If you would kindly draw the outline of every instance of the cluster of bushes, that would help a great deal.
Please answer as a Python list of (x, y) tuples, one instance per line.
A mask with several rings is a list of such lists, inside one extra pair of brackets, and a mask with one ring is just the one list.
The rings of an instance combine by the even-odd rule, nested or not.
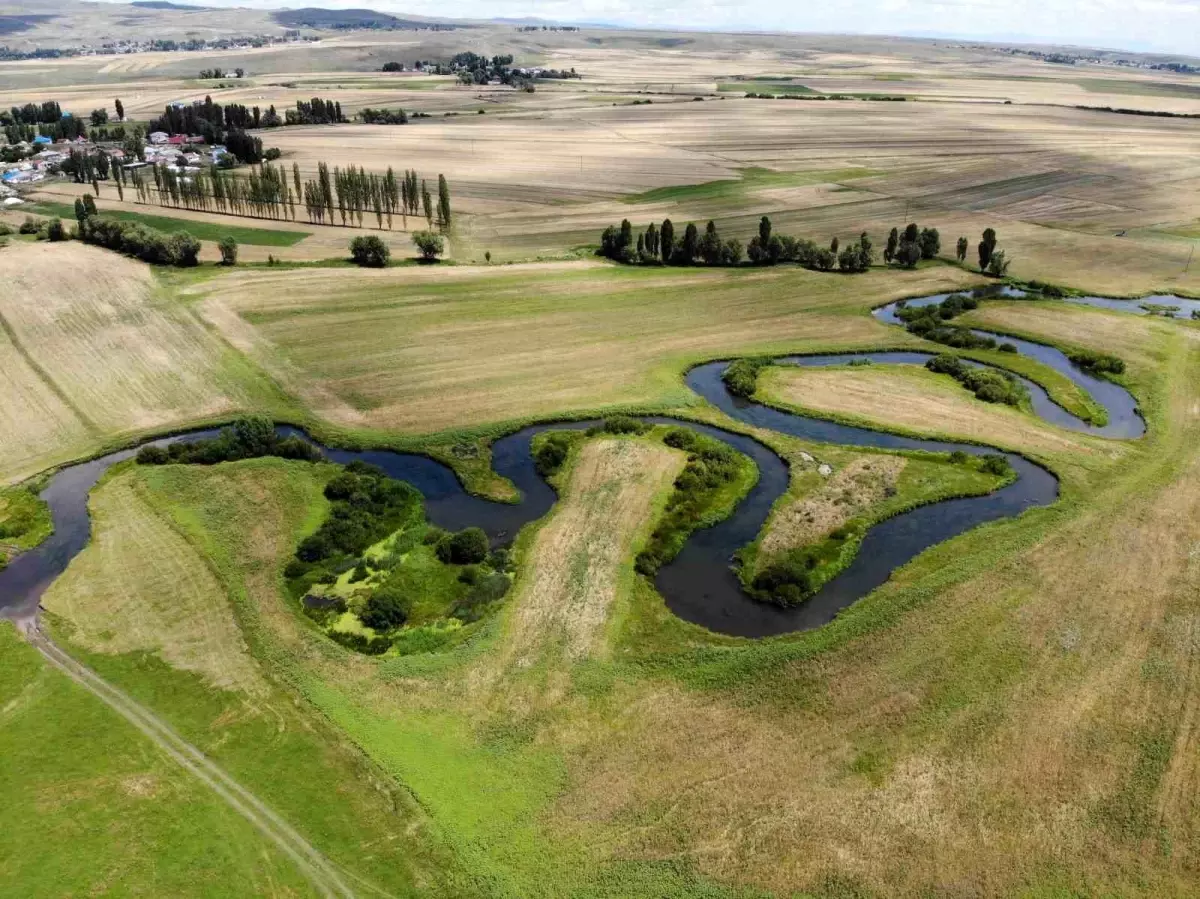
[(353, 237), (350, 243), (351, 260), (358, 265), (366, 267), (386, 267), (390, 258), (390, 250), (386, 243), (379, 237), (375, 235)]
[(182, 231), (170, 236), (139, 223), (88, 217), (79, 222), (78, 237), (84, 242), (104, 247), (139, 259), (148, 263), (189, 267), (197, 265), (201, 244), (194, 236)]
[[(504, 564), (493, 564), (493, 571), (485, 574), (477, 572), (468, 580), (472, 587), (462, 598), (456, 601), (450, 611), (450, 615), (465, 623), (469, 623), (479, 620), (485, 613), (488, 607), (502, 599), (507, 593), (512, 583), (511, 578), (504, 572)], [(473, 569), (464, 569), (463, 575), (468, 575)]]
[(747, 398), (752, 397), (756, 389), (757, 379), (761, 371), (772, 363), (769, 357), (746, 357), (734, 361), (722, 372), (722, 379), (729, 391), (735, 395)]
[[(903, 232), (896, 228), (891, 229), (883, 254), (885, 263), (889, 264), (895, 263), (907, 268), (914, 268), (921, 259), (934, 259), (940, 251), (940, 232), (935, 228), (920, 228), (916, 222), (907, 224)], [(961, 238), (958, 247), (960, 257), (965, 255), (965, 238)]]
[(445, 564), (466, 565), (474, 565), (484, 562), (489, 552), (489, 541), (484, 531), (477, 527), (471, 527), (456, 533), (443, 535), (437, 542), (435, 551), (438, 559)]
[(865, 522), (853, 520), (831, 532), (821, 543), (792, 550), (757, 573), (747, 588), (747, 592), (756, 599), (787, 607), (799, 604), (815, 593), (827, 578), (822, 576), (822, 569), (829, 570), (829, 566), (838, 561), (848, 544), (860, 540), (866, 529)]
[[(896, 315), (904, 323), (907, 330), (917, 336), (958, 349), (997, 349), (997, 342), (992, 338), (976, 334), (967, 328), (951, 326), (948, 322), (964, 312), (978, 307), (978, 299), (955, 293), (938, 304), (919, 306), (898, 305)], [(1016, 350), (1009, 344), (1010, 351)]]
[(1125, 370), (1125, 362), (1117, 357), (1088, 350), (1067, 354), (1070, 361), (1090, 372), (1100, 374), (1123, 374)]
[(634, 417), (626, 415), (607, 416), (600, 424), (589, 427), (585, 433), (589, 436), (595, 436), (601, 434), (632, 435), (644, 434), (650, 429), (650, 425)]
[(674, 482), (675, 490), (669, 500), (663, 516), (635, 563), (636, 571), (649, 577), (679, 552), (690, 533), (702, 523), (715, 495), (738, 477), (740, 470), (738, 454), (725, 443), (684, 428), (673, 428), (664, 436), (664, 444), (689, 453), (688, 463)]
[(774, 234), (768, 217), (762, 216), (758, 232), (744, 248), (739, 240), (722, 238), (714, 222), (709, 221), (702, 235), (694, 223), (688, 223), (681, 238), (677, 240), (674, 225), (669, 218), (659, 226), (652, 224), (635, 236), (631, 222), (623, 220), (619, 226), (609, 226), (602, 234), (597, 254), (623, 263), (651, 265), (662, 264), (687, 266), (699, 263), (712, 266), (736, 266), (742, 264), (743, 256), (752, 265), (770, 265), (791, 262), (813, 270), (830, 271), (837, 269), (849, 273), (865, 272), (874, 262), (874, 252), (868, 235), (864, 231), (857, 241), (840, 248), (839, 239), (835, 237), (827, 248), (809, 240)]
[(1010, 373), (988, 368), (969, 366), (953, 354), (940, 354), (926, 363), (926, 368), (934, 373), (948, 374), (973, 393), (980, 400), (1017, 406), (1027, 397), (1027, 392), (1014, 375)]
[(288, 579), (311, 576), (316, 567), (328, 568), (338, 561), (357, 558), (369, 546), (399, 529), (421, 511), (421, 494), (407, 483), (389, 478), (381, 469), (355, 460), (325, 486), (324, 495), (332, 502), (330, 514), (315, 533), (301, 541), (295, 553), (297, 562), (310, 567), (305, 569), (289, 564)]
[(567, 432), (552, 432), (538, 445), (533, 454), (535, 467), (539, 474), (544, 477), (548, 477), (556, 472), (561, 466), (568, 456), (573, 442), (573, 435)]
[(268, 418), (254, 416), (239, 419), (231, 426), (222, 429), (217, 437), (201, 440), (176, 442), (168, 446), (146, 445), (139, 450), (136, 459), (139, 464), (158, 465), (171, 463), (192, 464), (216, 464), (222, 462), (269, 456), (306, 461), (319, 461), (322, 457), (317, 447), (298, 437), (281, 437), (276, 433), (273, 422)]

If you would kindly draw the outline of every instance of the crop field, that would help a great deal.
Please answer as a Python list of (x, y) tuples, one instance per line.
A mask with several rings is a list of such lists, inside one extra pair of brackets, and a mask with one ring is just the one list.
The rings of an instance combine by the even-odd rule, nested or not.
[(74, 244), (20, 244), (0, 252), (0, 322), (3, 328), (3, 364), (9, 375), (5, 387), (12, 401), (3, 403), (3, 477), (14, 480), (98, 447), (104, 439), (220, 416), (271, 395), (271, 385), (190, 314), (160, 301), (152, 272), (141, 264), (101, 250)]
[[(1004, 47), (901, 38), (625, 30), (531, 31), (479, 21), (455, 30), (326, 31), (314, 43), (0, 62), (0, 108), (53, 99), (81, 118), (121, 97), (133, 124), (196, 98), (284, 109), (311, 98), (426, 113), (402, 125), (287, 126), (253, 132), (310, 180), (320, 165), (447, 175), (454, 209), (443, 262), (418, 265), (411, 239), (424, 214), (378, 229), (279, 221), (139, 204), (100, 181), (99, 214), (202, 240), (198, 267), (154, 266), (76, 241), (15, 234), (0, 238), (0, 588), (57, 565), (34, 600), (41, 631), (0, 630), (0, 881), (23, 896), (305, 896), (329, 893), (306, 865), (173, 758), (145, 721), (134, 727), (55, 663), (53, 644), (150, 712), (317, 851), (353, 896), (513, 899), (1196, 896), (1200, 878), (1200, 324), (1040, 299), (984, 299), (933, 333), (885, 325), (870, 312), (888, 302), (1003, 283), (977, 271), (976, 242), (994, 227), (1012, 285), (1120, 296), (1200, 293), (1200, 261), (1192, 260), (1200, 203), (1196, 76), (1131, 66), (1050, 63)], [(875, 361), (808, 368), (749, 357), (901, 350), (944, 352), (971, 339), (962, 325), (1086, 352), (1134, 397), (1147, 433), (1123, 440), (1061, 428), (1022, 405), (987, 404), (948, 375)], [(850, 246), (869, 233), (875, 262), (857, 274), (780, 265), (621, 265), (594, 253), (606, 226), (715, 222), (722, 240), (755, 238), (766, 215), (776, 234)], [(76, 0), (48, 0), (48, 19), (6, 36), (13, 46), (178, 34), (283, 31), (269, 12), (104, 7), (83, 35)], [(469, 50), (582, 74), (521, 89), (380, 68)], [(236, 421), (217, 441), (156, 447), (108, 469), (71, 512), (53, 470), (151, 437)], [(1099, 419), (1108, 410), (1065, 373), (1023, 354), (963, 348), (955, 353), (1027, 376), (1076, 417)], [(74, 201), (93, 186), (54, 176), (27, 190), (3, 223), (56, 214), (73, 227)], [(880, 259), (890, 229), (937, 227), (941, 248), (907, 269)], [(838, 430), (841, 424), (912, 438), (974, 442), (1026, 458), (971, 454)], [(391, 265), (361, 268), (348, 259), (350, 238), (370, 233), (390, 245)], [(324, 458), (270, 430), (268, 419), (302, 427), (330, 447)], [(356, 456), (420, 486), (426, 502), (373, 469), (332, 464)], [(240, 243), (238, 265), (218, 266), (215, 242), (228, 234)], [(244, 78), (198, 79), (209, 66), (246, 68)], [(728, 445), (692, 428), (723, 428)]]
[(932, 267), (899, 277), (847, 279), (795, 270), (726, 273), (665, 269), (653, 273), (595, 264), (345, 272), (330, 280), (318, 270), (237, 273), (198, 285), (199, 309), (232, 337), (250, 324), (261, 365), (273, 371), (286, 365), (298, 369), (297, 378), (324, 391), (330, 399), (319, 411), (339, 423), (422, 432), (616, 405), (688, 403), (678, 373), (690, 362), (733, 353), (821, 345), (904, 341), (863, 314), (871, 306), (899, 296), (935, 292), (966, 283), (970, 276), (950, 267)]

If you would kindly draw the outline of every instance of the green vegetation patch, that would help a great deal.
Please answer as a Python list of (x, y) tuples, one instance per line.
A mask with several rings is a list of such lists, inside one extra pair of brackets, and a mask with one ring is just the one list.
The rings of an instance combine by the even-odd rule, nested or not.
[[(267, 229), (200, 221), (117, 210), (108, 210), (101, 208), (99, 217), (125, 222), (138, 223), (150, 228), (170, 234), (182, 231), (189, 234), (199, 240), (217, 242), (226, 237), (232, 237), (240, 244), (275, 247), (291, 247), (310, 236), (312, 232)], [(40, 202), (32, 208), (33, 212), (73, 219), (75, 214), (73, 205), (54, 202)]]
[(36, 488), (21, 486), (0, 489), (0, 570), (12, 556), (19, 552), (33, 548), (54, 532), (49, 507), (37, 495)]
[(741, 177), (736, 179), (721, 179), (697, 184), (670, 186), (655, 188), (623, 198), (624, 202), (637, 204), (675, 202), (730, 201), (743, 199), (747, 193), (757, 189), (795, 187), (814, 184), (833, 183), (874, 176), (879, 172), (865, 168), (853, 168), (800, 172), (783, 172), (757, 167), (740, 169)]

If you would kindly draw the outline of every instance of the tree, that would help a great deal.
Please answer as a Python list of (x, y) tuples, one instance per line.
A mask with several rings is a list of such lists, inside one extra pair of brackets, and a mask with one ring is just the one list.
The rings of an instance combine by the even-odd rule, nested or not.
[(87, 212), (82, 199), (77, 197), (74, 202), (74, 213), (78, 222), (82, 223), (88, 216)]
[(670, 219), (665, 219), (660, 230), (660, 254), (661, 258), (664, 263), (669, 263), (673, 255), (675, 239), (674, 232), (674, 226)]
[(82, 198), (82, 202), (88, 218), (97, 215), (98, 211), (93, 197), (89, 194), (85, 194)]
[(65, 241), (67, 237), (66, 231), (60, 218), (54, 218), (48, 223), (46, 233), (47, 239), (53, 242)]
[(886, 264), (891, 264), (896, 255), (899, 245), (899, 233), (897, 228), (893, 227), (889, 234), (884, 252), (884, 259)]
[(969, 247), (969, 241), (964, 235), (958, 238), (956, 249), (956, 255), (957, 259), (960, 263), (965, 261)]
[(118, 121), (123, 121), (125, 117), (124, 114), (124, 107), (122, 101), (118, 98), (114, 103), (116, 115)]
[(918, 241), (920, 229), (916, 222), (908, 224), (904, 230), (902, 240), (906, 242), (914, 243)]
[(407, 604), (396, 588), (383, 585), (366, 601), (361, 617), (363, 624), (377, 631), (388, 631), (400, 626), (407, 620)]
[(704, 236), (701, 240), (699, 250), (701, 256), (708, 265), (717, 265), (721, 263), (723, 247), (722, 242), (714, 222), (710, 220), (707, 224)]
[(933, 259), (940, 250), (940, 236), (937, 228), (926, 228), (921, 231), (918, 240), (922, 258), (927, 259)]
[(386, 243), (379, 237), (375, 235), (358, 236), (351, 240), (350, 245), (351, 258), (356, 264), (366, 267), (385, 267), (390, 257), (390, 251)]
[(772, 226), (768, 217), (764, 215), (761, 219), (759, 225), (759, 237), (760, 245), (765, 249), (769, 243), (772, 231)]
[(479, 527), (469, 527), (455, 534), (444, 537), (438, 544), (435, 551), (439, 559), (445, 563), (462, 565), (482, 563), (486, 559), (489, 549), (489, 543), (485, 532)]
[(836, 236), (834, 236), (831, 241), (830, 248), (830, 252), (837, 254), (839, 249), (839, 238)]
[(895, 259), (899, 264), (907, 268), (914, 268), (921, 257), (921, 252), (919, 244), (914, 241), (902, 241), (900, 244), (896, 254)]
[(432, 262), (444, 252), (444, 240), (442, 236), (431, 231), (425, 230), (415, 232), (412, 236), (412, 241), (421, 253), (423, 260)]
[(219, 242), (218, 247), (220, 252), (222, 265), (233, 266), (237, 264), (238, 250), (238, 245), (235, 239), (231, 236), (225, 236)]
[(90, 121), (93, 126), (101, 126), (108, 123), (108, 113), (106, 109), (99, 108), (92, 111), (90, 115)]
[(983, 232), (982, 239), (977, 247), (980, 268), (981, 272), (987, 271), (997, 242), (996, 234), (993, 228), (988, 228)]
[(990, 256), (987, 269), (988, 273), (996, 277), (1003, 277), (1007, 272), (1010, 262), (1006, 257), (1005, 251), (1001, 250), (996, 250)]
[(198, 257), (201, 247), (200, 241), (187, 232), (180, 231), (169, 237), (169, 255), (175, 265), (181, 267), (192, 267), (198, 264)]
[(433, 225), (433, 214), (432, 199), (426, 183), (423, 179), (421, 182), (421, 198), (424, 215), (427, 221), (427, 226), (431, 228)]
[(740, 264), (743, 254), (743, 247), (740, 241), (735, 238), (731, 238), (725, 242), (722, 248), (721, 259), (722, 264), (732, 266)]
[(451, 214), (450, 195), (447, 181), (444, 175), (439, 174), (438, 179), (438, 222), (442, 230), (449, 230), (451, 226)]
[(685, 229), (684, 236), (672, 260), (676, 264), (688, 265), (692, 264), (699, 253), (700, 247), (700, 238), (698, 230), (694, 223), (688, 223)]
[(616, 248), (617, 254), (620, 255), (621, 251), (632, 246), (634, 242), (633, 236), (632, 225), (628, 219), (623, 219), (621, 223)]

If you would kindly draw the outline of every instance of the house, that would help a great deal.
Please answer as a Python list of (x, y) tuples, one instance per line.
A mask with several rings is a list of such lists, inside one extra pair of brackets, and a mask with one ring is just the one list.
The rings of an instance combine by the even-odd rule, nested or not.
[(182, 146), (188, 139), (183, 135), (173, 135), (168, 138), (168, 143), (172, 146)]
[(53, 143), (52, 139), (43, 135), (39, 135), (33, 139), (32, 143), (35, 145), (49, 145)]
[(158, 131), (159, 132), (154, 132), (149, 135), (149, 140), (151, 144), (157, 145), (166, 144), (170, 136), (164, 132)]
[(193, 152), (182, 154), (188, 165), (199, 165), (201, 161), (201, 158), (199, 154)]
[(187, 138), (187, 143), (197, 145), (204, 145), (206, 142), (206, 138), (202, 135), (189, 135)]

